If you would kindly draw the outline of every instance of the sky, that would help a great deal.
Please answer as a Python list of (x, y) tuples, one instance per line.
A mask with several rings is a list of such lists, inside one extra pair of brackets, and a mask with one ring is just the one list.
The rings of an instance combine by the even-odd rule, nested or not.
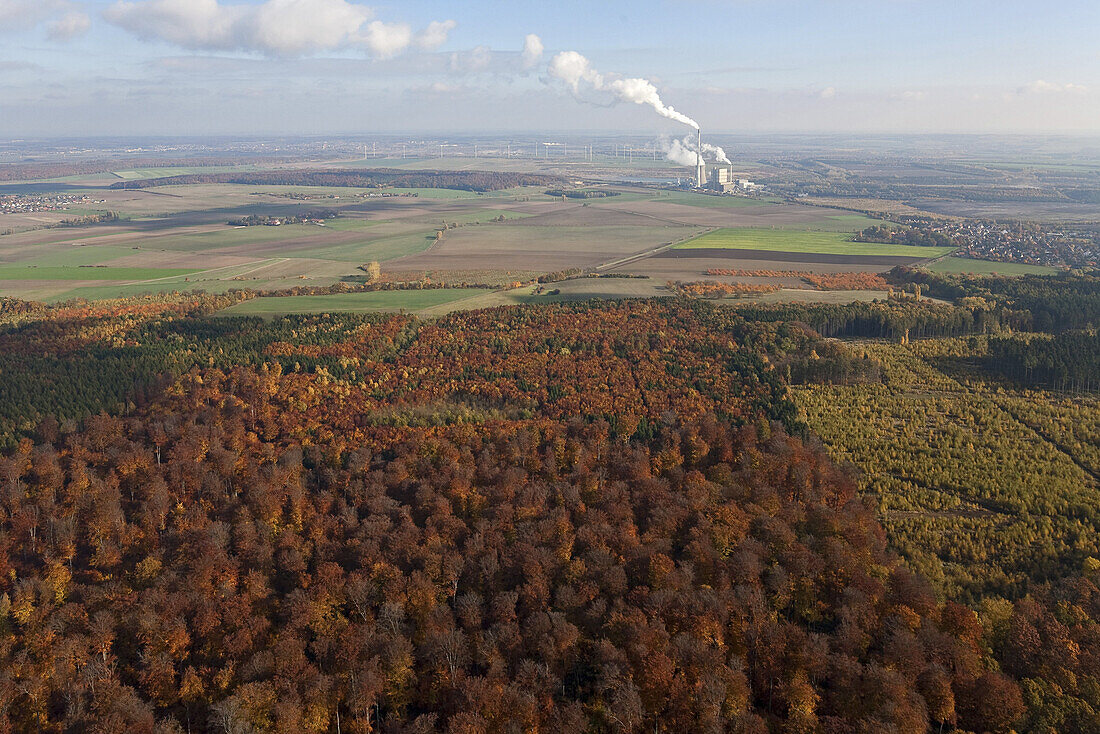
[(423, 132), (586, 131), (669, 134), (691, 131), (685, 115), (713, 133), (839, 132), (1100, 133), (1100, 3), (1095, 0), (728, 0), (542, 0), (408, 0), (372, 3), (337, 0), (0, 0), (0, 136), (12, 138), (124, 135), (319, 135)]

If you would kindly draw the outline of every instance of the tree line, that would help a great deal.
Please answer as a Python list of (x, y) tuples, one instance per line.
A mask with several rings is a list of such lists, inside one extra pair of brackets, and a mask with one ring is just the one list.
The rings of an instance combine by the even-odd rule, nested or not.
[(1089, 392), (1100, 389), (1100, 332), (1094, 331), (1062, 332), (1052, 337), (1008, 337), (991, 340), (986, 364), (989, 369), (1029, 385), (1058, 389)]
[(164, 178), (121, 181), (110, 185), (112, 189), (140, 189), (156, 186), (206, 184), (278, 185), (373, 188), (441, 188), (485, 192), (527, 186), (547, 187), (562, 183), (561, 177), (547, 175), (507, 172), (467, 171), (433, 171), (411, 172), (398, 169), (365, 169), (361, 170), (315, 169), (288, 169), (279, 171), (190, 174)]

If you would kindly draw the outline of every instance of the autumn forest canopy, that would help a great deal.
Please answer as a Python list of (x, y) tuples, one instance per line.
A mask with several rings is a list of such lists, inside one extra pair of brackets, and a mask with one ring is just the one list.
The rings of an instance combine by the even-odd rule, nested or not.
[[(890, 273), (897, 298), (842, 306), (771, 305), (721, 306), (688, 298), (503, 307), (423, 319), (401, 314), (227, 317), (215, 313), (255, 294), (171, 295), (98, 303), (0, 303), (0, 731), (286, 732), (741, 732), (1100, 731), (1100, 520), (1092, 505), (1100, 463), (1091, 436), (1097, 379), (1097, 277), (972, 278)], [(980, 440), (1008, 442), (1020, 425), (1031, 426), (1062, 450), (1046, 496), (970, 495), (948, 473), (917, 487), (930, 451), (977, 455)], [(886, 430), (911, 430), (909, 445), (849, 445), (873, 404)], [(889, 403), (921, 380), (936, 389), (918, 405)], [(1062, 402), (1013, 403), (1025, 391), (1059, 391)], [(896, 505), (937, 496), (937, 510)]]

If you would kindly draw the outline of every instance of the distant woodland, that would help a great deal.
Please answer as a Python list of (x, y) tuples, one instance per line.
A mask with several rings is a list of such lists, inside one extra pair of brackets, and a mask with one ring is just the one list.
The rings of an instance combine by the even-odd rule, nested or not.
[(167, 158), (134, 157), (76, 162), (37, 162), (0, 165), (0, 181), (19, 181), (61, 178), (70, 176), (87, 175), (132, 169), (149, 168), (182, 167), (187, 168), (274, 164), (289, 162), (294, 159), (258, 156), (254, 157), (244, 156), (239, 157), (213, 156), (212, 157), (175, 159)]
[(351, 170), (319, 170), (294, 169), (278, 171), (196, 174), (118, 182), (111, 185), (111, 189), (136, 189), (172, 185), (204, 184), (286, 185), (375, 188), (387, 187), (410, 188), (443, 188), (483, 192), (526, 186), (546, 187), (562, 183), (561, 179), (555, 176), (521, 173), (466, 171), (421, 171), (413, 172), (395, 169)]
[(963, 279), (925, 286), (962, 289), (951, 305), (902, 300), (847, 306), (722, 306), (689, 298), (494, 308), (424, 321), (405, 315), (290, 316), (269, 321), (211, 316), (249, 294), (171, 296), (55, 306), (0, 300), (0, 429), (7, 443), (0, 464), (0, 725), (6, 731), (265, 732), (743, 732), (1100, 731), (1100, 559), (1060, 549), (1018, 585), (960, 604), (894, 553), (874, 500), (811, 432), (791, 386), (895, 395), (882, 381), (900, 379), (899, 360), (824, 338), (823, 334), (871, 337), (892, 348), (920, 333), (965, 350), (968, 337), (1011, 351), (1020, 326), (1040, 332), (1037, 315), (1083, 306), (1076, 331), (1051, 325), (1018, 347), (1071, 355), (1093, 332), (1094, 278), (1011, 284)]

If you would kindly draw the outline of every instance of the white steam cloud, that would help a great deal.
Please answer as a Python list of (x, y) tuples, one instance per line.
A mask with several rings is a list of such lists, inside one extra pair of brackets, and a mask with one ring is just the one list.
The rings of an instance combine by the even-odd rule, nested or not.
[(694, 149), (693, 144), (689, 137), (683, 140), (675, 139), (665, 144), (665, 154), (667, 159), (679, 165), (687, 167), (694, 167), (700, 162), (700, 158), (698, 154)]
[(689, 135), (681, 139), (661, 140), (662, 148), (668, 160), (685, 167), (693, 167), (703, 162), (706, 154), (710, 154), (718, 163), (732, 164), (722, 147), (706, 143), (702, 143), (702, 156), (697, 149), (697, 142), (695, 136)]
[(723, 149), (721, 147), (707, 143), (702, 143), (703, 153), (711, 153), (719, 163), (731, 164), (730, 160)]
[(294, 57), (349, 48), (360, 48), (378, 58), (390, 58), (414, 45), (430, 50), (442, 45), (455, 25), (454, 21), (435, 21), (418, 35), (405, 23), (389, 23), (374, 19), (373, 8), (346, 0), (267, 0), (258, 4), (230, 4), (212, 0), (118, 0), (102, 13), (106, 20), (144, 40), (156, 40), (193, 50), (243, 51), (278, 57)]
[(575, 96), (580, 96), (583, 90), (589, 89), (598, 92), (609, 93), (618, 101), (650, 106), (660, 115), (697, 129), (699, 125), (694, 120), (663, 103), (655, 86), (644, 78), (618, 78), (608, 79), (593, 68), (587, 58), (575, 51), (565, 51), (554, 56), (549, 67), (550, 76), (567, 84)]

